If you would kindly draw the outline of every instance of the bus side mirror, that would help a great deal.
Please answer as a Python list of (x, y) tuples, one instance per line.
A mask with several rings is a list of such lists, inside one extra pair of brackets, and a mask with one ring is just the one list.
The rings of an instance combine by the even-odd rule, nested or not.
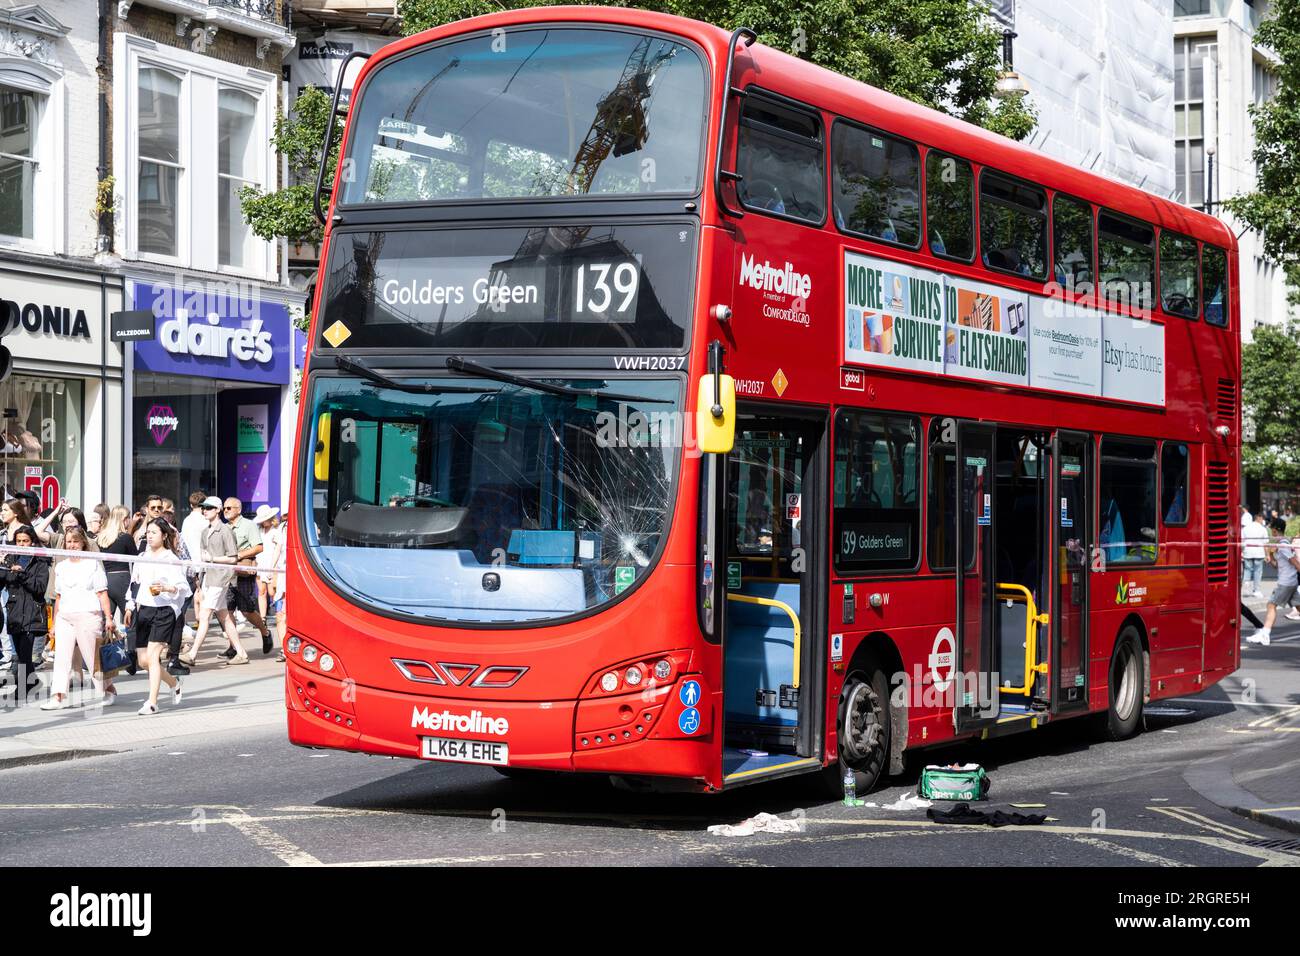
[(325, 412), (318, 417), (316, 426), (317, 440), (314, 451), (314, 476), (317, 481), (328, 482), (330, 476), (329, 472), (330, 464), (331, 413)]
[[(734, 378), (725, 374), (709, 374), (701, 377), (697, 393), (696, 436), (698, 447), (702, 453), (728, 453), (734, 446), (736, 405)], [(720, 411), (721, 415), (715, 415), (714, 411)]]

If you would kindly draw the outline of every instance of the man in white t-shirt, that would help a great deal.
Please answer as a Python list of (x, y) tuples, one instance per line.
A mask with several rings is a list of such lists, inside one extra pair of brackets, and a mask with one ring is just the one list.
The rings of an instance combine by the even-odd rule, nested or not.
[(1244, 526), (1241, 533), (1243, 568), (1242, 593), (1247, 596), (1262, 597), (1261, 584), (1264, 564), (1269, 536), (1264, 516), (1261, 512), (1248, 526)]

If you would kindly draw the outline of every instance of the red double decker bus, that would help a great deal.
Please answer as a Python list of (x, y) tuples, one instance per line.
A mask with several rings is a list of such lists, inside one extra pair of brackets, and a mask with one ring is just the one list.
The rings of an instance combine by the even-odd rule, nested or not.
[(364, 63), (350, 104), (323, 249), (302, 398), (288, 571), (292, 605), (286, 688), (290, 740), (299, 745), (490, 765), (504, 772), (580, 771), (656, 787), (714, 790), (805, 772), (837, 787), (851, 769), (863, 791), (902, 766), (905, 751), (1090, 714), (1113, 739), (1136, 731), (1145, 701), (1199, 692), (1238, 667), (1238, 599), (1234, 558), (1239, 445), (1237, 261), (1233, 234), (1215, 218), (1042, 156), (1015, 143), (707, 24), (630, 9), (548, 7), (462, 21), (391, 43)]

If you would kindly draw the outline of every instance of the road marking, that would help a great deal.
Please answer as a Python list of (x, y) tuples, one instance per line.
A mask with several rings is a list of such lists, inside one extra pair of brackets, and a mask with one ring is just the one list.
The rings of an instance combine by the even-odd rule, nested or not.
[(1171, 698), (1166, 701), (1173, 701), (1206, 704), (1215, 704), (1223, 706), (1240, 707), (1260, 707), (1286, 709), (1295, 708), (1294, 704), (1282, 703), (1226, 701), (1197, 698)]
[(1279, 711), (1264, 717), (1258, 718), (1247, 725), (1251, 727), (1267, 727), (1274, 724), (1287, 721), (1292, 717), (1300, 716), (1300, 706), (1293, 706), (1288, 709)]
[(1152, 806), (1147, 809), (1165, 814), (1188, 824), (1215, 832), (1233, 839), (1253, 839), (1255, 835), (1246, 831), (1220, 823), (1184, 807), (1164, 807)]
[(1086, 836), (1078, 835), (1066, 837), (1070, 841), (1095, 847), (1151, 865), (1170, 867), (1187, 867), (1193, 865), (1105, 840)]
[(243, 809), (236, 807), (222, 809), (221, 821), (229, 824), (259, 847), (272, 853), (288, 866), (322, 866), (321, 861), (295, 844), (249, 816)]

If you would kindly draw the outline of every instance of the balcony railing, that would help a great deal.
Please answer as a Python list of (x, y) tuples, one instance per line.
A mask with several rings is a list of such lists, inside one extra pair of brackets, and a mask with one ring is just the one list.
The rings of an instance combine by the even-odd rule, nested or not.
[(253, 18), (272, 21), (276, 21), (276, 0), (208, 0), (210, 6), (224, 8)]

